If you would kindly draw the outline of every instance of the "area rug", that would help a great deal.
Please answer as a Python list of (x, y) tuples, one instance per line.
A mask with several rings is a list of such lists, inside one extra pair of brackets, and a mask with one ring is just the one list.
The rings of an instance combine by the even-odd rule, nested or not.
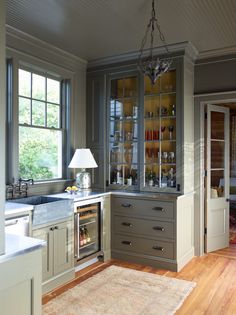
[(95, 275), (57, 297), (52, 300), (43, 306), (43, 315), (166, 315), (174, 314), (179, 307), (181, 306), (196, 284), (192, 282), (167, 277), (121, 267), (111, 266), (101, 272)]

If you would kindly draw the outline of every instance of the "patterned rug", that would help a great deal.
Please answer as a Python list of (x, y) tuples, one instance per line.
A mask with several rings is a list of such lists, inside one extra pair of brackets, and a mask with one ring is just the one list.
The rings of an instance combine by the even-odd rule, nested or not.
[(95, 275), (47, 303), (43, 307), (43, 314), (46, 315), (138, 315), (166, 315), (174, 314), (179, 307), (181, 306), (196, 284), (192, 282), (157, 275), (145, 272), (114, 266), (110, 266), (101, 272)]

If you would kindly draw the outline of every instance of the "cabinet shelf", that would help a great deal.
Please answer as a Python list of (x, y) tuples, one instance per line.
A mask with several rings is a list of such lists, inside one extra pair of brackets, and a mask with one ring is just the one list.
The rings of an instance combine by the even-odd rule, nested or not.
[(160, 115), (151, 117), (145, 116), (144, 119), (146, 120), (152, 120), (167, 119), (176, 119), (176, 116), (172, 115)]
[(134, 122), (138, 120), (138, 117), (126, 116), (128, 117), (120, 116), (110, 116), (110, 120), (113, 121), (113, 120), (116, 121), (129, 121), (133, 122), (134, 120)]
[(80, 250), (84, 249), (95, 244), (95, 242), (93, 241), (89, 243), (80, 247)]
[(171, 95), (176, 94), (176, 90), (171, 90), (173, 91), (162, 91), (155, 93), (147, 93), (143, 96), (146, 98), (147, 97), (155, 97), (159, 96), (158, 97), (162, 95)]
[(165, 140), (144, 140), (145, 143), (151, 143), (166, 142), (176, 142), (175, 138), (174, 140), (167, 140), (163, 139)]
[[(82, 221), (92, 218), (96, 218), (97, 216), (98, 215), (94, 213), (94, 214), (87, 215), (82, 217), (80, 217), (80, 221)], [(93, 223), (96, 223), (95, 219), (94, 221), (90, 221), (85, 223), (79, 224), (79, 226), (82, 226)]]

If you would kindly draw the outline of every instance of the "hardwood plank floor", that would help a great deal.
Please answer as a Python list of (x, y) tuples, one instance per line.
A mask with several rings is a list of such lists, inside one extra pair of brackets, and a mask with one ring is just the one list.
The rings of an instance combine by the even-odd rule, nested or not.
[(62, 287), (48, 294), (43, 297), (43, 303), (46, 303), (53, 298), (58, 295), (111, 265), (115, 265), (127, 268), (134, 269), (165, 276), (197, 282), (196, 287), (185, 301), (181, 308), (177, 311), (176, 315), (185, 315), (194, 314), (198, 315), (202, 314), (213, 315), (232, 315), (236, 314), (236, 246), (230, 247), (230, 248), (211, 253), (203, 256), (194, 258), (178, 273), (150, 267), (117, 260), (112, 260), (106, 263), (101, 263), (99, 262), (81, 271), (76, 274), (76, 279)]

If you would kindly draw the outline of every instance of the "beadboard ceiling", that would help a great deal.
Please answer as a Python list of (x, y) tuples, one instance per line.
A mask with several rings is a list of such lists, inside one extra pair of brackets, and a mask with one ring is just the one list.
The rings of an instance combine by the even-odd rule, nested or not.
[[(124, 53), (138, 51), (150, 16), (151, 0), (7, 0), (7, 11), (6, 20), (9, 25), (88, 61), (109, 56), (118, 55)], [(156, 9), (160, 25), (168, 44), (191, 41), (202, 56), (209, 56), (213, 54), (236, 51), (236, 0), (156, 0)]]

